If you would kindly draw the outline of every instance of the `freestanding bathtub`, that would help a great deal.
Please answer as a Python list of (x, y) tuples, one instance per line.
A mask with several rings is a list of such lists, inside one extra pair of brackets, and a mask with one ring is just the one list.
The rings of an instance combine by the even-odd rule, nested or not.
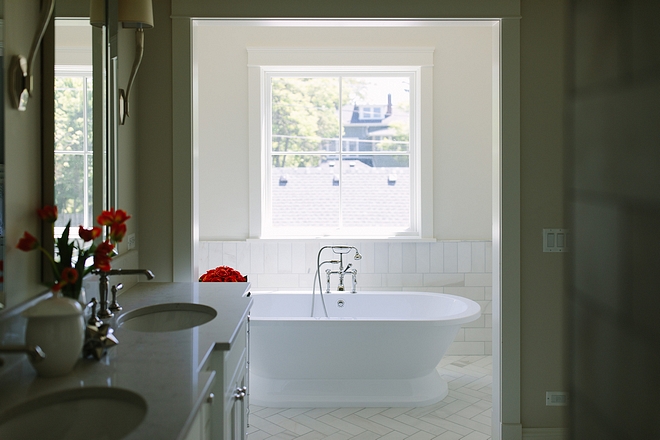
[(475, 320), (482, 314), (480, 307), (475, 301), (452, 295), (422, 292), (368, 292), (323, 294), (329, 318), (324, 315), (319, 293), (316, 294), (314, 317), (310, 317), (313, 296), (308, 293), (275, 292), (271, 293), (253, 293), (254, 302), (250, 316), (250, 404), (272, 407), (338, 407), (353, 406), (368, 407), (421, 406), (437, 403), (448, 394), (447, 385), (435, 369), (462, 325)]

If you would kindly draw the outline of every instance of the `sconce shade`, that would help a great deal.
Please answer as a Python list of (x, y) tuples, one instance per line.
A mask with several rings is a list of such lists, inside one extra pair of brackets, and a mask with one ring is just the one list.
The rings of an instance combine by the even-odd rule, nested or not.
[[(154, 25), (152, 0), (119, 0), (118, 5), (118, 17), (124, 28), (153, 28)], [(105, 0), (91, 0), (90, 5), (90, 25), (100, 27), (105, 26)]]
[(119, 0), (119, 4), (118, 17), (124, 28), (153, 28), (154, 24), (153, 13), (152, 0)]

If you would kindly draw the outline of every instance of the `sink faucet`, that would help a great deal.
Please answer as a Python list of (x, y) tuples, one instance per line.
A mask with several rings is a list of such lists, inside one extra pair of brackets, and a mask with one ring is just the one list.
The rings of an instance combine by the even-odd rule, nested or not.
[[(45, 359), (46, 355), (43, 351), (38, 345), (32, 346), (25, 346), (9, 345), (7, 346), (0, 346), (0, 352), (9, 353), (26, 353), (32, 362), (38, 362)], [(0, 366), (2, 363), (0, 359)]]
[[(108, 300), (109, 282), (108, 277), (114, 275), (145, 275), (148, 280), (154, 279), (154, 275), (150, 270), (142, 269), (113, 269), (106, 271), (96, 270), (93, 272), (99, 275), (99, 304), (100, 308), (97, 316), (102, 319), (110, 318), (115, 315), (110, 310), (108, 306)], [(116, 307), (120, 307), (119, 306), (115, 300)]]
[(320, 249), (317, 259), (317, 271), (319, 271), (321, 266), (320, 259), (320, 255), (323, 250), (330, 247), (334, 253), (339, 255), (339, 260), (332, 260), (324, 262), (323, 263), (329, 262), (330, 263), (339, 264), (338, 270), (326, 269), (326, 288), (325, 293), (330, 293), (330, 277), (333, 273), (339, 275), (339, 282), (337, 290), (340, 291), (345, 291), (344, 280), (345, 275), (350, 273), (352, 276), (352, 288), (351, 293), (356, 293), (357, 281), (357, 269), (351, 269), (352, 264), (349, 263), (345, 268), (343, 265), (343, 255), (348, 253), (353, 249), (355, 252), (354, 259), (359, 261), (362, 257), (356, 247), (343, 245), (336, 245), (334, 246), (325, 246)]

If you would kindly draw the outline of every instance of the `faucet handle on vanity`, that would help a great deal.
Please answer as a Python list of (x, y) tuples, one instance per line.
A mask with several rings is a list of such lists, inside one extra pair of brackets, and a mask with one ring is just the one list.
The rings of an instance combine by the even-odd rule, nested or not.
[(112, 286), (111, 289), (112, 297), (112, 301), (110, 305), (109, 304), (109, 309), (114, 312), (120, 311), (123, 309), (122, 308), (117, 301), (117, 292), (123, 288), (123, 284), (122, 283), (118, 283), (118, 284)]
[(97, 312), (97, 308), (98, 302), (96, 298), (92, 298), (92, 300), (88, 303), (87, 307), (91, 307), (91, 315), (87, 322), (88, 325), (98, 326), (102, 325), (103, 322), (98, 318)]

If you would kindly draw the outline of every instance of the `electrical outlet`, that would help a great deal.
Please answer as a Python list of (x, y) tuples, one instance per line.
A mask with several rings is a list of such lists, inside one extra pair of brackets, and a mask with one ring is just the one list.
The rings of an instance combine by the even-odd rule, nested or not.
[(135, 233), (134, 233), (127, 235), (127, 246), (128, 250), (134, 249), (136, 246), (136, 240)]
[(546, 406), (564, 406), (568, 405), (568, 392), (552, 392), (548, 391), (546, 394)]

